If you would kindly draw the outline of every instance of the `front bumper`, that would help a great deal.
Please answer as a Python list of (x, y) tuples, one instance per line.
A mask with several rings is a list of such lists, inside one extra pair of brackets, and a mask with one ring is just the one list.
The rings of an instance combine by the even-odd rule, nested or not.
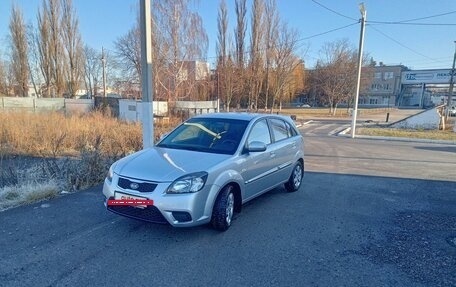
[[(118, 177), (116, 174), (111, 181), (105, 179), (103, 187), (103, 193), (105, 197), (105, 205), (108, 210), (117, 214), (128, 217), (144, 221), (163, 224), (169, 224), (175, 227), (187, 227), (200, 225), (209, 223), (211, 218), (213, 197), (211, 194), (217, 194), (217, 186), (213, 185), (205, 185), (202, 190), (195, 193), (181, 194), (166, 194), (166, 190), (170, 183), (158, 183), (153, 192), (139, 192), (122, 188), (117, 185)], [(154, 204), (145, 208), (129, 206), (122, 206), (108, 205), (107, 201), (114, 198), (115, 192), (119, 192), (142, 198), (153, 200)]]

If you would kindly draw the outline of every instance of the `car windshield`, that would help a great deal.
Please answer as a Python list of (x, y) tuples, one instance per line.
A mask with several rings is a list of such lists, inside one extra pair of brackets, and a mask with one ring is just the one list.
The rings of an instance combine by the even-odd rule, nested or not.
[(232, 154), (237, 150), (238, 146), (248, 124), (248, 121), (240, 120), (212, 118), (195, 118), (187, 121), (182, 124), (158, 143), (157, 147), (188, 150), (213, 153)]

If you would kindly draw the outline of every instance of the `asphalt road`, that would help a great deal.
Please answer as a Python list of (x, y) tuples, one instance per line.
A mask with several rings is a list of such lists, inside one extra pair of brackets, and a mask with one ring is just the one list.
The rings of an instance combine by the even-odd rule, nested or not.
[(456, 286), (456, 146), (407, 142), (393, 142), (342, 138), (329, 135), (345, 123), (324, 121), (311, 123), (302, 127), (306, 142), (305, 182), (300, 191), (288, 194), (282, 188), (273, 190), (246, 205), (227, 232), (220, 233), (205, 226), (187, 229), (180, 229), (145, 223), (121, 217), (107, 212), (102, 203), (101, 187), (36, 204), (13, 209), (0, 213), (0, 286)]

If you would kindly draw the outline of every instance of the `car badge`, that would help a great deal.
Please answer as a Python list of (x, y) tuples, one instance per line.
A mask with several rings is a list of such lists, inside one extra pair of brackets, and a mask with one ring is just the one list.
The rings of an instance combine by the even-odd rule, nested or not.
[(131, 183), (130, 186), (130, 188), (135, 190), (138, 189), (139, 185), (138, 183)]

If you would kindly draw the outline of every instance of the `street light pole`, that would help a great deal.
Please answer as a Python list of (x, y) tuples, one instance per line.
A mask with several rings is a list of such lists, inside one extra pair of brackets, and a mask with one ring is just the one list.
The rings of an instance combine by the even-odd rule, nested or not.
[(107, 96), (106, 89), (106, 60), (103, 46), (102, 48), (102, 59), (101, 57), (102, 62), (103, 78), (103, 96), (105, 97)]
[(151, 11), (150, 0), (139, 0), (140, 8), (141, 43), (141, 54), (142, 88), (142, 98), (143, 116), (142, 120), (143, 140), (143, 148), (145, 149), (153, 146), (154, 144), (153, 106), (153, 92), (152, 69), (152, 55), (151, 32)]
[(358, 105), (360, 86), (361, 76), (362, 60), (363, 56), (364, 34), (366, 17), (367, 11), (365, 10), (364, 3), (360, 3), (359, 7), (362, 17), (360, 21), (361, 21), (361, 25), (360, 38), (358, 56), (358, 66), (357, 83), (355, 95), (355, 100), (352, 117), (351, 134), (351, 138), (355, 138), (356, 121), (357, 117), (358, 109)]
[[(446, 120), (448, 120), (451, 106), (454, 83), (455, 64), (456, 60), (456, 47), (455, 45), (455, 50), (452, 67), (450, 78), (450, 83), (448, 95), (447, 103)], [(456, 41), (453, 42), (456, 44)]]

